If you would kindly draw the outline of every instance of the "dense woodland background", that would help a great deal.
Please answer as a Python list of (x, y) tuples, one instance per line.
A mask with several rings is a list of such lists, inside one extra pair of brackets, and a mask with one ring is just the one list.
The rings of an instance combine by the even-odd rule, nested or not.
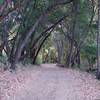
[[(16, 70), (16, 63), (31, 64), (52, 63), (56, 63), (61, 66), (65, 67), (74, 68), (79, 68), (83, 70), (92, 71), (96, 72), (97, 78), (100, 79), (100, 1), (98, 0), (0, 0), (0, 62), (5, 64), (6, 66), (9, 62), (10, 66), (11, 64), (10, 69)], [(5, 68), (3, 69), (7, 69), (9, 68)]]

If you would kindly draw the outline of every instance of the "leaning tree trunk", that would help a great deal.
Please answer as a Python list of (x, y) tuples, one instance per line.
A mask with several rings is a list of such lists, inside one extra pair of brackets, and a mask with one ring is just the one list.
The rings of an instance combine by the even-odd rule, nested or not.
[[(15, 65), (16, 65), (16, 63), (18, 63), (21, 56), (21, 54), (25, 46), (27, 44), (30, 38), (32, 36), (32, 33), (34, 33), (36, 29), (40, 23), (43, 19), (46, 18), (49, 13), (53, 10), (54, 10), (56, 6), (56, 7), (60, 5), (63, 5), (63, 4), (68, 4), (74, 1), (73, 0), (69, 0), (65, 2), (57, 2), (57, 3), (53, 4), (48, 7), (47, 8), (46, 10), (42, 12), (42, 13), (37, 20), (34, 25), (30, 28), (29, 31), (26, 33), (26, 36), (24, 37), (24, 39), (23, 39), (23, 36), (20, 38), (20, 41), (18, 42), (18, 45), (15, 54), (14, 54), (14, 59), (11, 65), (11, 67), (10, 67), (11, 69), (15, 69), (16, 66)], [(61, 21), (69, 15), (65, 16), (61, 19)], [(25, 34), (24, 34), (25, 35)], [(23, 39), (23, 40), (22, 39)]]
[(97, 74), (97, 78), (100, 79), (100, 0), (98, 0), (98, 28), (97, 41), (97, 70), (98, 68)]
[(50, 35), (50, 34), (51, 33), (47, 34), (48, 35), (44, 37), (44, 38), (41, 42), (38, 49), (37, 48), (36, 55), (34, 56), (33, 63), (34, 64), (35, 64), (37, 56), (38, 56), (39, 52), (41, 49), (43, 45), (46, 40)]

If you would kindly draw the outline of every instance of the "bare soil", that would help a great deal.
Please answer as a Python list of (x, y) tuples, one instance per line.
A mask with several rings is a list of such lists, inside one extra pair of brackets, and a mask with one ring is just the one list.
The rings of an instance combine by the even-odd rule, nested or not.
[[(0, 100), (100, 100), (100, 81), (96, 80), (94, 76), (85, 72), (83, 72), (76, 70), (64, 68), (57, 67), (55, 64), (44, 64), (40, 66), (36, 66), (28, 65), (28, 67), (20, 70), (17, 70), (16, 73), (11, 73), (8, 71), (4, 71), (0, 70)], [(25, 67), (21, 65), (20, 65), (18, 66)]]

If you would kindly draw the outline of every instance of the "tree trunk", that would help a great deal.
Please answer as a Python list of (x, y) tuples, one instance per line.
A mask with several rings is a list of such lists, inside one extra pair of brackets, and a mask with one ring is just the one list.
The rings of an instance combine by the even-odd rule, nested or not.
[(7, 33), (8, 29), (8, 22), (6, 20), (5, 18), (3, 24), (3, 30), (2, 28), (3, 33), (2, 34), (2, 38), (3, 44), (2, 45), (4, 50), (4, 47), (6, 47), (6, 52), (9, 59), (10, 54), (9, 56), (10, 52), (10, 48), (8, 42), (8, 31)]
[(78, 52), (77, 58), (77, 62), (79, 69), (80, 67), (80, 50), (76, 51)]
[(98, 68), (97, 73), (97, 78), (100, 79), (100, 0), (98, 0), (98, 28), (97, 41), (97, 70)]
[[(40, 22), (42, 21), (43, 18), (46, 17), (49, 14), (50, 11), (52, 11), (56, 7), (60, 5), (63, 5), (63, 4), (68, 4), (68, 3), (71, 3), (73, 0), (69, 0), (63, 3), (62, 1), (61, 3), (57, 3), (57, 4), (52, 5), (49, 7), (44, 11), (43, 12), (33, 26), (30, 28), (30, 30), (27, 32), (26, 36), (24, 37), (24, 39), (23, 39), (23, 36), (20, 39), (19, 43), (18, 43), (18, 46), (17, 46), (16, 52), (15, 52), (15, 55), (14, 55), (14, 61), (12, 62), (12, 67), (11, 68), (13, 68), (13, 66), (15, 66), (17, 62), (18, 63), (19, 60), (22, 52), (25, 46), (28, 43), (28, 40), (29, 40), (33, 32), (34, 33)], [(62, 21), (63, 19), (66, 18), (66, 16), (63, 17), (62, 19), (60, 19)], [(23, 39), (23, 40), (22, 39)]]
[(76, 0), (73, 2), (73, 6), (72, 9), (74, 14), (73, 15), (73, 21), (72, 22), (73, 24), (70, 31), (71, 36), (70, 34), (71, 38), (71, 40), (69, 42), (70, 45), (69, 48), (66, 60), (66, 66), (71, 67), (72, 67), (71, 64), (73, 52), (74, 43), (75, 37), (75, 31), (77, 18), (77, 4)]
[(34, 55), (33, 64), (35, 64), (37, 56), (38, 56), (39, 52), (41, 49), (43, 45), (46, 40), (50, 35), (50, 34), (51, 33), (47, 34), (46, 38), (45, 36), (44, 38), (41, 42), (39, 47), (37, 51), (35, 57)]

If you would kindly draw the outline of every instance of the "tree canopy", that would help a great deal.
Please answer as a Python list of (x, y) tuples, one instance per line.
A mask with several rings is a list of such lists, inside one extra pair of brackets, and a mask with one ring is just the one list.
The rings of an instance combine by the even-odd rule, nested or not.
[[(50, 55), (53, 53), (52, 50), (54, 51), (54, 57), (48, 58), (49, 59), (54, 59), (53, 63), (56, 62), (60, 64), (64, 64), (64, 66), (69, 67), (73, 67), (77, 66), (77, 67), (81, 68), (81, 64), (84, 59), (86, 59), (90, 67), (90, 68), (94, 66), (98, 60), (97, 53), (97, 44), (100, 44), (97, 40), (98, 28), (98, 9), (99, 9), (97, 0), (0, 0), (0, 55), (4, 57), (4, 51), (8, 62), (11, 64), (11, 69), (15, 69), (16, 67), (16, 63), (22, 62), (26, 59), (30, 59), (31, 63), (35, 64), (38, 57), (39, 53), (43, 53), (45, 54), (46, 49), (49, 48), (47, 52), (52, 52)], [(53, 47), (56, 49), (51, 49)]]

